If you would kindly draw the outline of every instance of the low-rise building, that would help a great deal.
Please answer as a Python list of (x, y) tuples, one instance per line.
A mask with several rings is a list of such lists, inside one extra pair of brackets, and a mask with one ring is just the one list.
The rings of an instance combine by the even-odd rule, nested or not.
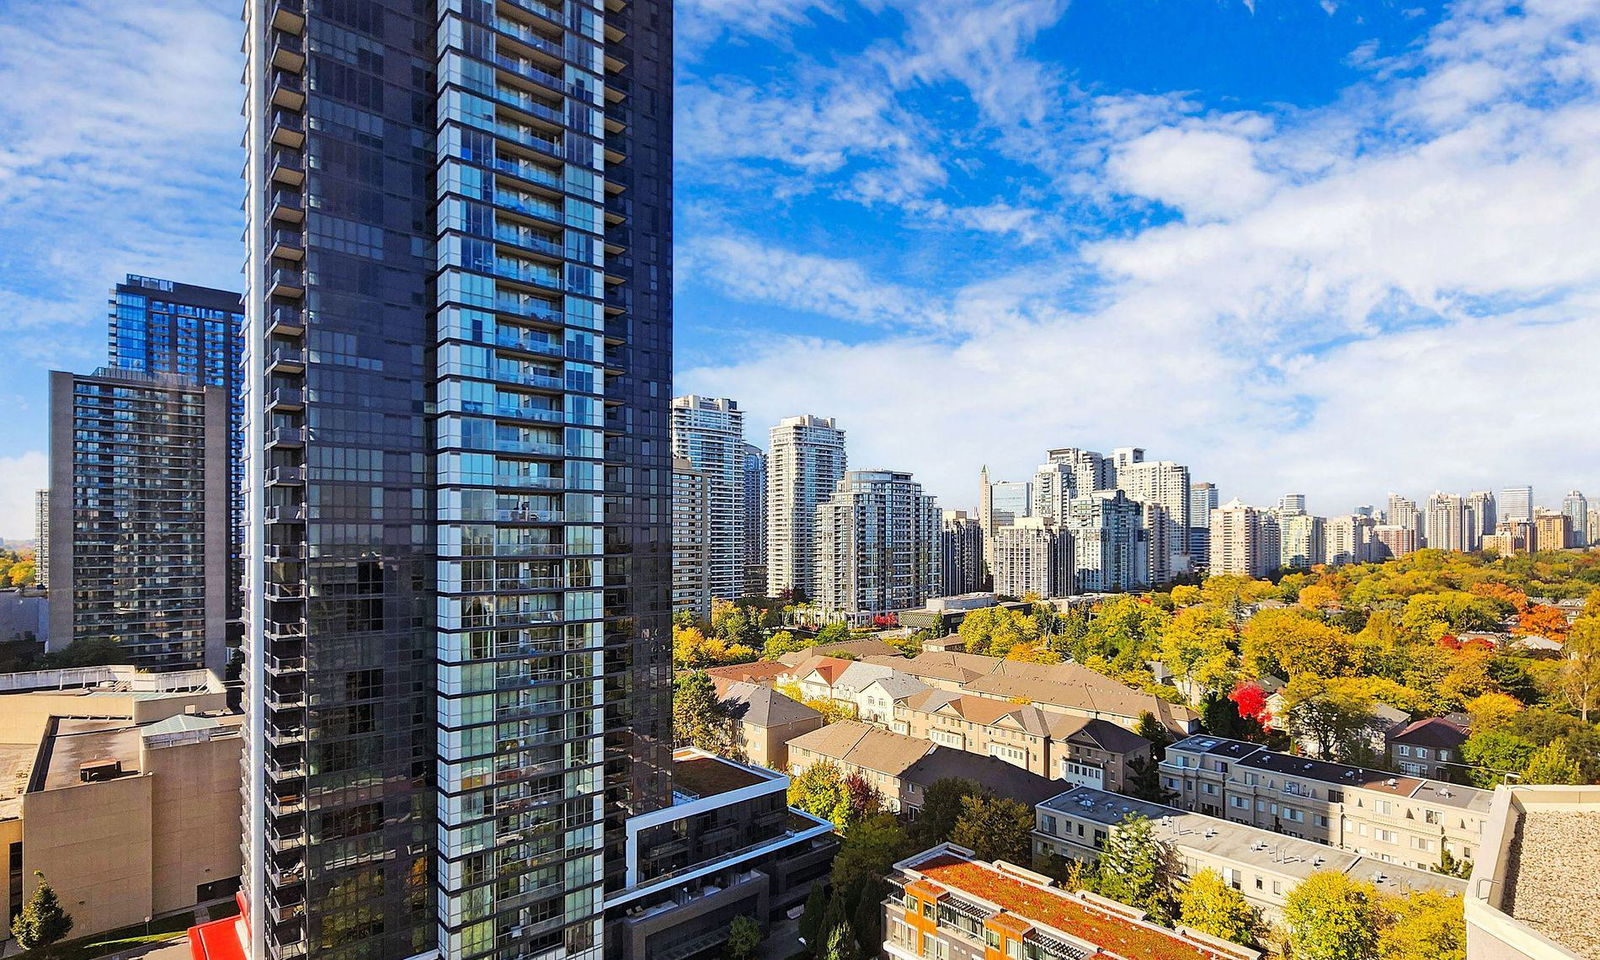
[(926, 740), (892, 732), (860, 721), (841, 721), (796, 738), (789, 743), (790, 773), (796, 777), (815, 762), (833, 762), (845, 775), (857, 774), (880, 792), (887, 810), (913, 815), (923, 807), (926, 790), (940, 779), (960, 778), (978, 782), (1000, 796), (1016, 799), (1031, 807), (1059, 791), (1059, 784), (998, 759), (938, 746)]
[(1600, 927), (1594, 916), (1594, 879), (1600, 872), (1600, 787), (1592, 786), (1497, 787), (1486, 823), (1482, 855), (1476, 860), (1464, 905), (1467, 960), (1593, 960), (1600, 955)]
[(895, 704), (890, 728), (895, 732), (921, 738), (942, 746), (1003, 760), (1045, 778), (1121, 790), (1132, 775), (1131, 763), (1150, 759), (1150, 742), (1111, 721), (1056, 714), (1035, 706), (928, 689)]
[(745, 682), (717, 685), (717, 691), (734, 722), (736, 746), (743, 757), (752, 764), (774, 770), (787, 770), (789, 741), (824, 725), (822, 715), (816, 710), (769, 687)]
[(1181, 926), (1174, 930), (1149, 922), (1141, 910), (1082, 891), (1065, 891), (1048, 878), (1010, 863), (977, 861), (969, 850), (948, 843), (895, 863), (884, 907), (884, 953), (894, 960), (997, 960), (1003, 958), (1038, 960), (1258, 960), (1258, 951)]
[(133, 925), (231, 897), (238, 888), (243, 863), (240, 847), (242, 716), (229, 710), (223, 686), (206, 670), (137, 674), (130, 665), (0, 675), (0, 840), (9, 852), (11, 867), (5, 879), (6, 929), (36, 885), (35, 871), (42, 871), (75, 921), (73, 935), (82, 936)]
[(731, 921), (740, 915), (756, 918), (764, 928), (804, 901), (814, 883), (828, 874), (838, 844), (831, 824), (787, 806), (787, 776), (686, 748), (673, 753), (673, 805), (628, 819), (625, 887), (607, 896), (605, 906), (607, 956), (623, 960), (705, 956), (727, 940)]
[(1163, 786), (1177, 795), (1175, 806), (1331, 845), (1382, 861), (1427, 870), (1450, 861), (1472, 860), (1478, 853), (1491, 793), (1475, 788), (1274, 752), (1256, 744), (1199, 734), (1167, 747), (1161, 766)]
[(1463, 779), (1459, 752), (1469, 734), (1463, 726), (1449, 719), (1436, 717), (1417, 720), (1393, 729), (1387, 734), (1387, 754), (1392, 767), (1410, 776), (1457, 782)]
[(1465, 887), (1464, 881), (1440, 873), (1403, 867), (1240, 823), (1086, 787), (1077, 787), (1037, 805), (1034, 844), (1036, 853), (1086, 861), (1095, 859), (1106, 841), (1130, 815), (1150, 820), (1154, 838), (1171, 845), (1185, 880), (1206, 869), (1213, 870), (1270, 919), (1276, 919), (1292, 889), (1314, 871), (1336, 871), (1374, 884), (1379, 890), (1396, 893), (1411, 889), (1435, 889), (1460, 896)]

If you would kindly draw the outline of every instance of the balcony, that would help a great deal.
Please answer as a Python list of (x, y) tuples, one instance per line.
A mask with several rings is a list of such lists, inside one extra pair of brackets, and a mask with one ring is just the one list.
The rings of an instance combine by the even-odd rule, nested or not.
[[(265, 483), (270, 486), (299, 486), (305, 482), (305, 472), (303, 468), (290, 466), (272, 466), (265, 471)], [(285, 545), (268, 544), (265, 549), (267, 558), (272, 562), (303, 559), (304, 555), (303, 545), (300, 545), (300, 555), (273, 554), (274, 552), (286, 549)]]
[(280, 146), (297, 149), (304, 145), (305, 139), (305, 119), (297, 113), (277, 106), (270, 113), (271, 141)]
[[(270, 601), (280, 603), (287, 602), (302, 601), (306, 599), (307, 593), (305, 585), (301, 583), (283, 582), (269, 582), (264, 586), (264, 596)], [(268, 506), (268, 510), (277, 509)]]
[(276, 0), (273, 7), (273, 16), (272, 25), (274, 29), (297, 35), (303, 32), (305, 23), (304, 0)]
[(297, 299), (303, 296), (305, 291), (304, 271), (296, 267), (278, 267), (269, 271), (267, 279), (267, 291), (269, 296), (293, 299)]
[(564, 323), (564, 314), (560, 308), (541, 298), (523, 295), (502, 293), (497, 295), (495, 307), (497, 311), (523, 318), (539, 320), (558, 325)]
[(305, 180), (305, 166), (303, 157), (296, 151), (283, 148), (276, 148), (270, 154), (270, 176), (276, 182), (298, 187)]
[[(306, 839), (304, 830), (282, 829), (269, 826), (266, 834), (269, 845), (274, 852), (282, 852), (304, 848)], [(304, 764), (297, 764), (293, 774), (270, 759), (266, 763), (267, 770), (279, 779), (304, 776)], [(283, 775), (278, 777), (280, 770)]]
[(264, 631), (269, 638), (276, 639), (292, 639), (299, 638), (303, 639), (306, 635), (306, 628), (304, 620), (276, 621), (269, 620), (264, 622)]
[[(265, 446), (270, 449), (275, 447), (289, 449), (303, 447), (305, 440), (305, 431), (303, 427), (280, 426), (269, 429), (265, 436)], [(269, 522), (278, 519), (279, 508), (275, 506), (266, 507), (266, 515)], [(305, 519), (303, 515), (296, 519)], [(291, 519), (286, 516), (282, 519)]]
[(300, 36), (279, 30), (274, 33), (272, 48), (272, 64), (277, 68), (297, 73), (303, 71), (306, 61), (304, 42)]
[(289, 387), (279, 387), (271, 391), (268, 395), (267, 404), (269, 408), (287, 411), (297, 411), (304, 408), (304, 393), (301, 389)]
[(304, 372), (305, 367), (305, 356), (303, 351), (295, 347), (279, 346), (268, 355), (266, 365), (268, 374), (288, 374)]
[(281, 228), (274, 228), (269, 235), (269, 256), (278, 259), (294, 261), (302, 260), (305, 252), (303, 235), (300, 231)]
[(269, 200), (270, 218), (284, 222), (299, 223), (304, 219), (304, 201), (298, 189), (292, 190), (280, 187), (272, 191)]
[(271, 94), (271, 102), (277, 106), (296, 111), (301, 110), (305, 103), (304, 81), (300, 75), (277, 70), (273, 80)]
[(267, 332), (269, 337), (276, 335), (295, 337), (301, 336), (304, 332), (304, 314), (300, 307), (288, 304), (273, 305), (268, 316), (268, 325)]
[[(305, 658), (301, 656), (288, 656), (280, 657), (265, 655), (262, 663), (270, 674), (284, 676), (303, 673), (305, 669)], [(296, 727), (276, 728), (276, 732), (284, 743), (295, 742), (303, 738), (303, 730)]]
[(298, 562), (305, 560), (306, 546), (303, 542), (294, 544), (268, 544), (263, 549), (263, 558), (266, 562), (273, 563)]
[(268, 685), (264, 693), (264, 698), (267, 705), (275, 710), (286, 710), (303, 708), (305, 704), (305, 689), (278, 690)]
[[(304, 504), (290, 504), (288, 505), (270, 505), (265, 507), (263, 511), (264, 520), (269, 523), (297, 523), (304, 522), (306, 518), (306, 508)], [(299, 431), (300, 428), (280, 428), (276, 430), (286, 430)]]

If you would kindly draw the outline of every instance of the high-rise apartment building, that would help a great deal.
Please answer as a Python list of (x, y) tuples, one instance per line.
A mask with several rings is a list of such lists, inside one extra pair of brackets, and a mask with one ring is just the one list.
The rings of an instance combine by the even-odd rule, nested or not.
[(1130, 499), (1160, 505), (1161, 513), (1151, 541), (1152, 584), (1165, 582), (1174, 573), (1187, 572), (1190, 562), (1188, 552), (1191, 489), (1188, 467), (1169, 461), (1145, 461), (1140, 448), (1122, 448), (1117, 451), (1116, 487), (1127, 493)]
[(1498, 511), (1496, 499), (1492, 491), (1475, 491), (1467, 493), (1465, 500), (1467, 509), (1471, 512), (1473, 520), (1472, 533), (1481, 546), (1481, 538), (1496, 532), (1498, 521)]
[(51, 372), (49, 529), (46, 535), (52, 647), (85, 641), (112, 641), (124, 650), (123, 661), (153, 672), (207, 668), (221, 675), (225, 669), (229, 579), (230, 504), (229, 403), (223, 388), (197, 386), (191, 378), (106, 368), (91, 375)]
[(1129, 498), (1123, 490), (1097, 492), (1073, 499), (1068, 525), (1072, 541), (1072, 556), (1075, 572), (1075, 593), (1131, 591), (1150, 585), (1150, 545), (1144, 504)]
[(1375, 559), (1373, 550), (1375, 522), (1371, 514), (1356, 514), (1332, 517), (1326, 520), (1326, 562), (1334, 567), (1354, 563), (1367, 563)]
[(1029, 516), (1033, 506), (1032, 484), (1024, 482), (992, 481), (986, 464), (980, 471), (980, 482), (978, 516), (984, 536), (984, 560), (993, 568), (993, 538), (996, 530), (1015, 521), (1019, 517)]
[(254, 960), (601, 958), (604, 912), (657, 873), (666, 851), (649, 818), (673, 806), (670, 714), (672, 239), (672, 6), (669, 0), (463, 0), (421, 5), (390, 0), (250, 0), (246, 3), (247, 255), (245, 327), (247, 496), (246, 713), (246, 954)]
[(1499, 556), (1509, 556), (1519, 553), (1527, 553), (1536, 548), (1534, 524), (1527, 520), (1500, 520), (1494, 533), (1483, 538), (1482, 549), (1495, 551)]
[(49, 489), (36, 489), (35, 510), (35, 538), (36, 582), (40, 588), (48, 590), (49, 548)]
[(1025, 517), (996, 530), (994, 580), (994, 590), (997, 594), (1019, 598), (1032, 594), (1044, 599), (1073, 595), (1076, 577), (1072, 534), (1055, 523), (1040, 517)]
[(672, 536), (673, 540), (672, 608), (674, 614), (687, 613), (704, 623), (710, 619), (712, 598), (710, 571), (711, 567), (712, 513), (709, 504), (712, 483), (706, 472), (698, 469), (689, 459), (675, 456), (673, 462)]
[(1285, 517), (1301, 515), (1307, 513), (1307, 505), (1306, 496), (1301, 493), (1288, 493), (1279, 498), (1278, 509), (1280, 515)]
[(1049, 449), (1046, 456), (1050, 462), (1063, 464), (1069, 468), (1073, 477), (1073, 489), (1082, 496), (1100, 490), (1113, 489), (1116, 484), (1115, 461), (1097, 452), (1069, 447)]
[(1279, 565), (1284, 568), (1307, 569), (1327, 562), (1326, 526), (1327, 522), (1324, 518), (1301, 513), (1281, 515), (1279, 522), (1280, 540)]
[(944, 510), (940, 542), (940, 588), (946, 596), (956, 596), (985, 590), (988, 586), (987, 570), (984, 559), (984, 537), (981, 525), (977, 518), (961, 510)]
[(227, 602), (229, 619), (238, 618), (244, 529), (243, 464), (243, 379), (241, 365), (241, 328), (244, 320), (242, 299), (237, 292), (130, 274), (110, 292), (108, 326), (108, 362), (111, 367), (150, 375), (175, 377), (180, 381), (223, 388), (229, 401), (231, 543)]
[(845, 434), (832, 419), (805, 415), (786, 418), (770, 430), (767, 500), (767, 596), (776, 597), (795, 591), (809, 598), (816, 594), (816, 507), (832, 495), (847, 466)]
[(839, 482), (833, 495), (817, 507), (816, 563), (817, 603), (825, 613), (864, 618), (922, 606), (931, 598), (942, 595), (939, 582), (941, 516), (935, 502), (907, 472), (881, 470), (851, 470)]
[(687, 459), (706, 477), (709, 538), (708, 568), (712, 598), (734, 601), (744, 595), (746, 494), (745, 485), (746, 444), (743, 438), (743, 414), (732, 399), (679, 395), (671, 400), (671, 439), (673, 456)]
[(1514, 520), (1518, 519), (1532, 521), (1534, 514), (1532, 486), (1523, 485), (1503, 488), (1499, 497), (1498, 512), (1499, 519)]
[(1569, 546), (1581, 548), (1589, 546), (1594, 533), (1589, 526), (1589, 502), (1580, 490), (1572, 490), (1563, 500), (1562, 513), (1569, 518), (1572, 531)]
[(1573, 541), (1572, 518), (1566, 514), (1536, 507), (1532, 523), (1534, 534), (1535, 549), (1540, 551), (1561, 550), (1570, 547)]
[(1423, 518), (1414, 500), (1391, 493), (1388, 498), (1386, 517), (1387, 524), (1412, 531), (1417, 535), (1416, 539), (1420, 541), (1423, 535)]
[(1586, 526), (1591, 545), (1600, 543), (1600, 507), (1592, 506), (1588, 510)]
[(1072, 497), (1078, 495), (1075, 475), (1070, 465), (1052, 461), (1038, 467), (1034, 475), (1031, 487), (1031, 503), (1029, 515), (1048, 521), (1059, 522), (1068, 515)]
[(766, 539), (767, 455), (760, 447), (746, 443), (743, 448), (744, 469), (743, 486), (743, 524), (744, 536), (743, 579), (743, 595), (751, 597), (764, 596), (767, 588), (766, 555)]
[(1373, 560), (1380, 560), (1402, 557), (1418, 549), (1418, 530), (1414, 527), (1391, 523), (1375, 525), (1373, 529)]
[(1210, 571), (1212, 575), (1233, 575), (1251, 577), (1264, 577), (1279, 564), (1281, 549), (1281, 539), (1276, 511), (1263, 511), (1243, 503), (1236, 498), (1211, 513)]
[(1458, 495), (1437, 492), (1428, 499), (1424, 516), (1424, 536), (1426, 546), (1431, 549), (1458, 551), (1476, 550), (1482, 534), (1477, 533), (1477, 522), (1467, 505), (1466, 499)]

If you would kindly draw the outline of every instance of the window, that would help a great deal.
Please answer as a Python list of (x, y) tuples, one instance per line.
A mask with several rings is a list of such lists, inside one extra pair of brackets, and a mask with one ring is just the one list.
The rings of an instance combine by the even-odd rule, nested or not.
[(1402, 744), (1398, 748), (1400, 756), (1410, 758), (1412, 754), (1410, 746)]

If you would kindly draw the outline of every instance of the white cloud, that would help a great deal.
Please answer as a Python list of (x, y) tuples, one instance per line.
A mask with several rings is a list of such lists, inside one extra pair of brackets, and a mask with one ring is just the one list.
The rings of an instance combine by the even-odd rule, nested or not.
[(45, 453), (38, 451), (29, 451), (17, 456), (0, 457), (0, 537), (9, 541), (33, 539), (35, 535), (36, 490), (48, 487), (48, 465)]
[[(1600, 27), (1594, 0), (1548, 0), (1511, 14), (1488, 1), (1464, 4), (1406, 58), (1371, 63), (1372, 78), (1322, 110), (1202, 117), (1182, 95), (1099, 99), (1092, 105), (1106, 160), (1084, 189), (1130, 193), (1176, 207), (1186, 218), (1082, 245), (1074, 254), (1013, 263), (1009, 273), (975, 288), (901, 284), (877, 315), (896, 325), (922, 311), (945, 322), (859, 344), (788, 338), (759, 343), (736, 359), (682, 372), (683, 388), (738, 397), (758, 436), (763, 423), (802, 411), (837, 416), (851, 433), (852, 463), (911, 469), (952, 506), (968, 505), (983, 462), (1007, 476), (1024, 476), (1049, 446), (1141, 444), (1153, 455), (1183, 460), (1230, 495), (1266, 502), (1288, 489), (1306, 489), (1320, 511), (1335, 512), (1399, 489), (1412, 494), (1530, 482), (1552, 497), (1574, 486), (1600, 487), (1600, 450), (1586, 440), (1600, 388), (1590, 369), (1600, 352), (1600, 245), (1600, 54), (1574, 39)], [(733, 262), (722, 282), (746, 300), (802, 305), (790, 284), (776, 290), (739, 278)], [(847, 290), (872, 289), (871, 272), (832, 260)]]

